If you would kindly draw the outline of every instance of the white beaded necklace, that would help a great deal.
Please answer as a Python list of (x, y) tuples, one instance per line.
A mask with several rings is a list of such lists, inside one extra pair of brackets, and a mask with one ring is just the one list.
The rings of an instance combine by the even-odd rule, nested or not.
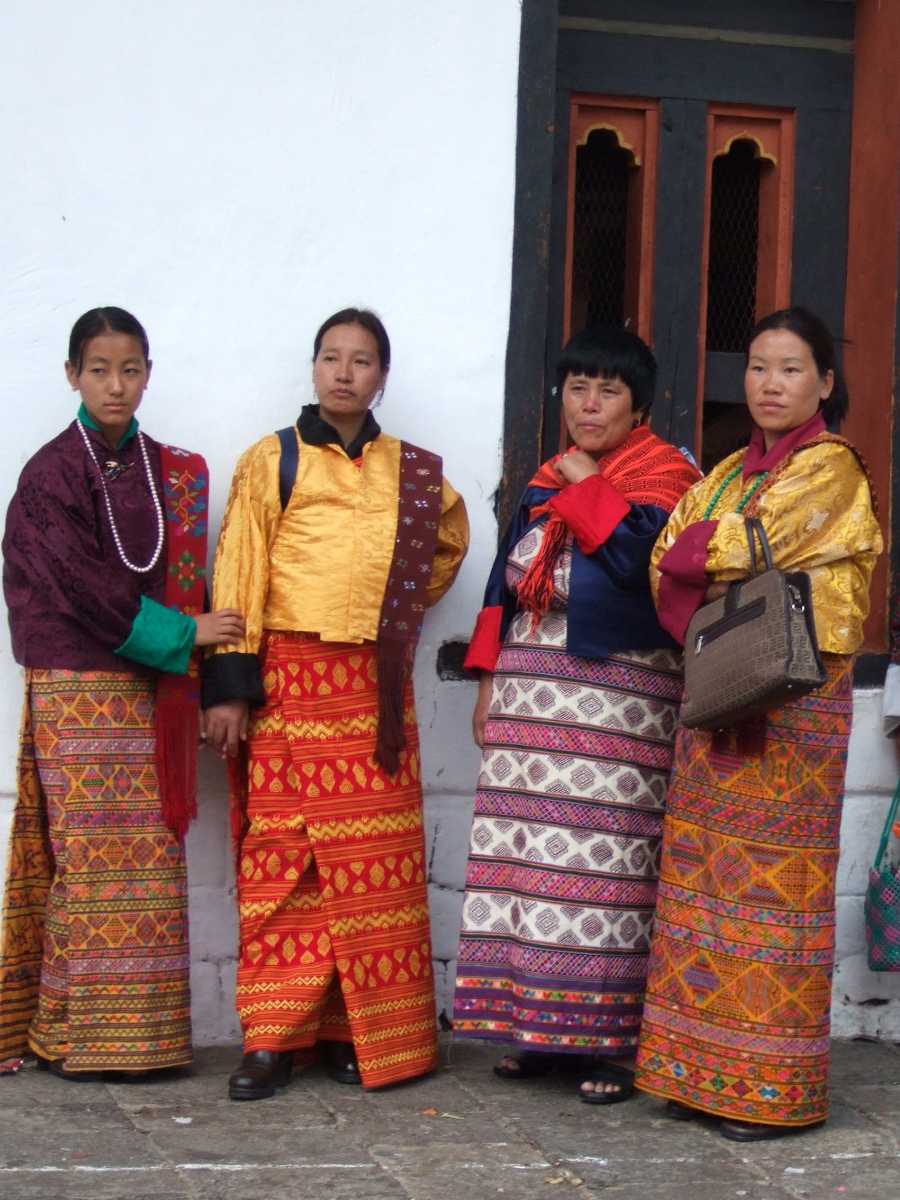
[(155, 510), (157, 523), (157, 542), (152, 556), (148, 563), (142, 566), (132, 563), (125, 554), (119, 532), (115, 521), (105, 478), (83, 424), (79, 418), (77, 424), (88, 453), (96, 468), (100, 482), (113, 538), (119, 558), (126, 568), (136, 573), (143, 574), (152, 570), (157, 563), (163, 548), (165, 528), (163, 511), (153, 477), (145, 444), (142, 433), (138, 431), (137, 438), (144, 465), (146, 477)]

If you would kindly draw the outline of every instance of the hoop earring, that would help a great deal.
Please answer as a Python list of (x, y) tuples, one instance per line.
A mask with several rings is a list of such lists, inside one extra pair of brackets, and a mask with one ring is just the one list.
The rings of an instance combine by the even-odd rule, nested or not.
[(373, 410), (379, 407), (383, 401), (385, 388), (383, 386), (378, 392), (376, 397), (370, 406), (370, 409)]

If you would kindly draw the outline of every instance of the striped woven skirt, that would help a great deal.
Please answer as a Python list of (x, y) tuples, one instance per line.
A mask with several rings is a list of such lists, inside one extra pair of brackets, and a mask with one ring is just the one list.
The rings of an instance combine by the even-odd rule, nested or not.
[(682, 681), (678, 659), (671, 651), (622, 652), (597, 661), (566, 654), (566, 612), (550, 611), (533, 630), (530, 613), (515, 617), (497, 663), (472, 826), (454, 1008), (454, 1034), (514, 1043), (522, 1049), (623, 1056), (634, 1052), (640, 1023), (656, 888), (661, 823)]
[(263, 675), (267, 700), (250, 725), (245, 827), (240, 844), (238, 881), (241, 945), (236, 997), (247, 1050), (299, 1050), (326, 1039), (354, 1043), (364, 1087), (379, 1087), (434, 1070), (437, 1047), (417, 731), (411, 689), (405, 707), (406, 745), (396, 777), (388, 776), (374, 761), (377, 709), (375, 646), (328, 644), (306, 634), (269, 632), (263, 646)]
[(68, 1071), (124, 1070), (135, 1071), (183, 1065), (191, 1061), (186, 874), (182, 846), (163, 823), (155, 762), (154, 681), (126, 673), (29, 669), (19, 762), (19, 793), (11, 840), (0, 978), (0, 1054), (21, 1052), (27, 1046), (46, 1059), (62, 1059)]
[(754, 752), (704, 731), (679, 730), (664, 830), (661, 872), (639, 1057), (638, 1085), (646, 1091), (724, 1118), (789, 1126), (816, 1124), (827, 1117), (830, 1009), (835, 927), (835, 885), (845, 768), (852, 713), (852, 658), (825, 654), (829, 678), (820, 690), (767, 714), (763, 745)]

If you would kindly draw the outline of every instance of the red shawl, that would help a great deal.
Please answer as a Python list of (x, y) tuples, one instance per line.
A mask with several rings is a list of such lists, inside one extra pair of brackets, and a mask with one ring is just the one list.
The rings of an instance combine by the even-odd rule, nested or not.
[[(601, 475), (629, 504), (657, 506), (669, 514), (686, 490), (700, 478), (700, 474), (681, 452), (658, 437), (646, 425), (638, 425), (619, 446), (596, 458)], [(547, 613), (552, 597), (554, 563), (565, 542), (566, 526), (562, 517), (552, 510), (550, 500), (529, 509), (531, 521), (549, 511), (542, 546), (517, 589), (520, 606), (539, 615)], [(556, 492), (566, 486), (557, 475), (553, 465), (563, 456), (557, 455), (539, 468), (528, 486)]]
[[(173, 447), (160, 446), (167, 535), (166, 541), (167, 563), (164, 604), (195, 617), (204, 611), (207, 543), (208, 471), (203, 457)], [(197, 755), (199, 724), (199, 651), (194, 650), (185, 675), (160, 674), (156, 691), (156, 756), (164, 821), (176, 837), (183, 838), (197, 810)]]

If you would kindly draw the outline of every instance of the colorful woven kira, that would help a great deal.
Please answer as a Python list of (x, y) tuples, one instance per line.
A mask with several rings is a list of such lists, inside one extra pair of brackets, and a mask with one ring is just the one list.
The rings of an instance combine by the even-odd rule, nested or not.
[(887, 971), (900, 972), (900, 865), (885, 861), (889, 838), (900, 808), (900, 783), (898, 783), (888, 813), (875, 862), (869, 873), (869, 882), (865, 902), (865, 921), (869, 969), (873, 971)]

